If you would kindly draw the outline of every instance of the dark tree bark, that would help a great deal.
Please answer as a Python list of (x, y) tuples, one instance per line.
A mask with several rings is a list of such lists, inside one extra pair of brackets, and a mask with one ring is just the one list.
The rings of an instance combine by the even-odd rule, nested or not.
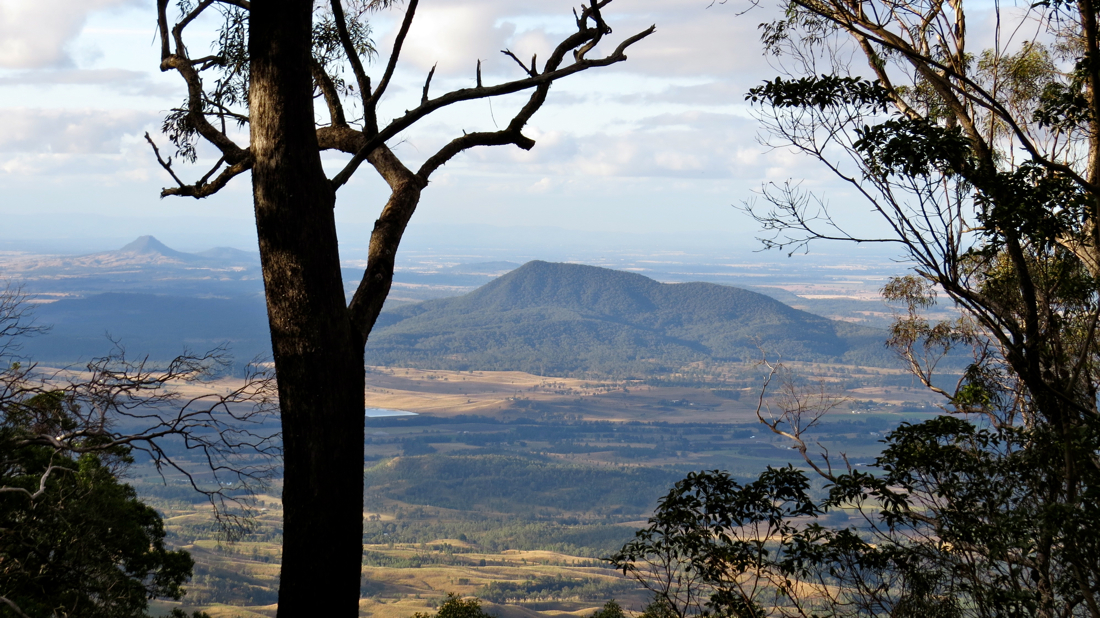
[[(279, 599), (279, 616), (357, 616), (362, 555), (364, 346), (391, 287), (397, 249), (431, 174), (460, 153), (477, 146), (515, 145), (528, 150), (535, 145), (521, 130), (544, 102), (552, 82), (587, 69), (622, 62), (628, 47), (655, 31), (652, 27), (621, 42), (609, 55), (591, 60), (585, 57), (610, 31), (600, 12), (611, 0), (601, 0), (577, 11), (577, 30), (556, 46), (539, 72), (534, 58), (529, 66), (506, 52), (523, 70), (523, 78), (491, 86), (483, 85), (478, 60), (475, 86), (430, 97), (431, 72), (423, 86), (422, 104), (380, 128), (375, 110), (392, 77), (419, 0), (408, 0), (398, 36), (378, 86), (373, 89), (356, 49), (340, 0), (330, 0), (328, 16), (352, 73), (363, 110), (362, 127), (353, 127), (344, 115), (341, 93), (330, 73), (332, 58), (316, 57), (312, 37), (318, 12), (314, 0), (200, 0), (169, 27), (168, 0), (157, 0), (163, 71), (176, 70), (188, 85), (188, 99), (166, 119), (165, 130), (181, 157), (194, 160), (194, 143), (201, 139), (221, 151), (221, 159), (194, 184), (183, 183), (148, 135), (156, 157), (177, 184), (161, 194), (201, 198), (217, 192), (239, 174), (251, 170), (254, 203), (282, 419), (284, 448), (283, 555)], [(527, 91), (530, 99), (502, 130), (462, 134), (430, 157), (414, 173), (386, 146), (386, 141), (438, 109), (462, 102)], [(365, 161), (388, 183), (390, 194), (371, 235), (367, 269), (350, 303), (345, 303), (334, 214), (336, 192)], [(248, 39), (248, 62), (226, 49), (206, 58), (191, 59), (183, 40), (183, 30), (208, 8), (220, 5), (227, 17), (220, 42)], [(320, 151), (333, 150), (353, 155), (343, 170), (331, 180), (324, 175)], [(243, 150), (229, 138), (225, 127), (234, 122), (250, 125), (250, 146)], [(324, 99), (330, 121), (320, 128), (315, 123), (314, 94)], [(203, 71), (222, 72), (213, 88), (203, 86)], [(246, 114), (232, 109), (246, 96), (250, 105)], [(371, 6), (388, 7), (392, 2), (377, 0)], [(248, 71), (247, 87), (238, 81)]]
[(250, 55), (251, 59), (250, 107), (253, 195), (282, 418), (284, 446), (284, 538), (279, 607), (279, 616), (357, 615), (361, 551), (363, 490), (363, 336), (351, 327), (342, 286), (334, 212), (335, 194), (322, 168), (313, 119), (311, 60), (311, 0), (275, 0), (257, 3), (251, 13)]

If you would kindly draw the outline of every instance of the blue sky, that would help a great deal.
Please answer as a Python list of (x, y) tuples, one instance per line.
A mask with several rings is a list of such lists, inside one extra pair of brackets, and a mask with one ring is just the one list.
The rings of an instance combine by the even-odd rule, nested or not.
[[(476, 150), (458, 158), (435, 175), (411, 224), (438, 234), (488, 225), (485, 241), (548, 227), (606, 234), (582, 236), (597, 244), (622, 236), (624, 242), (723, 245), (751, 249), (755, 225), (733, 208), (767, 180), (805, 179), (806, 186), (823, 190), (834, 205), (856, 218), (866, 211), (811, 162), (782, 151), (769, 151), (757, 142), (757, 126), (743, 102), (744, 91), (777, 73), (760, 53), (756, 25), (767, 18), (765, 9), (738, 16), (741, 7), (702, 0), (615, 0), (604, 13), (614, 29), (612, 43), (656, 23), (658, 32), (634, 47), (625, 63), (579, 75), (557, 84), (525, 132), (538, 142), (531, 153), (508, 147)], [(146, 130), (156, 136), (163, 111), (181, 102), (184, 88), (176, 75), (159, 73), (152, 0), (3, 0), (0, 4), (0, 213), (0, 243), (47, 242), (80, 250), (151, 234), (186, 251), (218, 245), (254, 248), (248, 178), (240, 177), (220, 195), (202, 201), (158, 198), (159, 189), (169, 183), (141, 136)], [(439, 62), (432, 92), (472, 84), (475, 62), (482, 59), (487, 83), (518, 77), (518, 70), (498, 52), (507, 46), (523, 57), (548, 50), (571, 27), (571, 3), (555, 0), (424, 0), (402, 57), (404, 61), (381, 113), (389, 118), (414, 105), (427, 69)], [(492, 129), (520, 98), (458, 106), (413, 128), (390, 143), (398, 155), (414, 164), (463, 131)], [(350, 251), (364, 243), (387, 191), (366, 166), (339, 194), (338, 213), (341, 236)], [(383, 57), (368, 69), (380, 75), (399, 13), (375, 15), (372, 26)], [(333, 173), (343, 164), (339, 156), (328, 156), (325, 163)], [(203, 173), (197, 168), (184, 171), (189, 178)], [(192, 48), (209, 44), (199, 37)]]

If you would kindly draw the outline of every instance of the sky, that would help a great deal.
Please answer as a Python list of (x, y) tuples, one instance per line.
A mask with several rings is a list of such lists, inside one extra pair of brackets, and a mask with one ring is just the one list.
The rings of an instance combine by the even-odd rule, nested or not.
[[(748, 252), (757, 248), (755, 223), (736, 209), (766, 182), (795, 179), (823, 193), (842, 214), (858, 218), (868, 210), (808, 159), (760, 145), (758, 126), (744, 100), (745, 91), (778, 73), (760, 51), (757, 25), (768, 18), (766, 7), (742, 15), (745, 6), (700, 0), (616, 0), (603, 11), (613, 31), (603, 49), (655, 23), (657, 32), (631, 48), (626, 62), (576, 75), (553, 85), (548, 101), (524, 131), (538, 143), (530, 153), (511, 147), (482, 148), (463, 154), (434, 175), (410, 226), (409, 243), (546, 243), (617, 244), (656, 251), (702, 246)], [(218, 245), (255, 249), (249, 181), (244, 175), (216, 196), (202, 200), (158, 197), (161, 188), (171, 183), (142, 137), (148, 131), (164, 148), (159, 129), (165, 111), (183, 101), (184, 87), (178, 75), (160, 73), (153, 0), (2, 0), (0, 12), (0, 248), (40, 248), (75, 252), (109, 248), (148, 233), (176, 248), (196, 251)], [(473, 85), (475, 64), (481, 59), (486, 84), (520, 77), (520, 69), (499, 52), (511, 48), (520, 58), (544, 57), (573, 28), (572, 3), (558, 0), (422, 0), (381, 116), (384, 122), (416, 104), (426, 72), (437, 63), (432, 93)], [(414, 166), (462, 131), (490, 130), (505, 123), (523, 97), (466, 103), (430, 117), (389, 143), (398, 156)], [(375, 217), (387, 197), (386, 187), (367, 165), (338, 194), (337, 217), (345, 259), (361, 257)], [(367, 67), (378, 81), (402, 14), (393, 11), (372, 14), (370, 24), (381, 56)], [(192, 28), (191, 54), (209, 45), (214, 26), (207, 21)], [(343, 156), (325, 155), (326, 168), (333, 174), (342, 167)], [(183, 178), (196, 179), (204, 169), (176, 164)], [(210, 150), (199, 150), (209, 164)]]

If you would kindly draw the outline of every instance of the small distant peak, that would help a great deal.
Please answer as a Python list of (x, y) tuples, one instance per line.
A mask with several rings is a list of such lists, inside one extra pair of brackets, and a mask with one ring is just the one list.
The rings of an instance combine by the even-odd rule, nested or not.
[(120, 249), (121, 252), (143, 254), (154, 253), (167, 255), (177, 253), (162, 243), (154, 237), (150, 235), (143, 235)]
[(134, 256), (152, 256), (157, 259), (161, 258), (165, 258), (176, 261), (189, 261), (195, 258), (192, 255), (174, 250), (165, 245), (151, 235), (145, 235), (139, 237), (134, 241), (126, 245), (116, 252), (108, 252), (116, 255), (120, 254)]
[(202, 259), (237, 263), (254, 263), (259, 261), (259, 256), (257, 251), (249, 252), (229, 247), (216, 247), (208, 250), (195, 253), (194, 255)]

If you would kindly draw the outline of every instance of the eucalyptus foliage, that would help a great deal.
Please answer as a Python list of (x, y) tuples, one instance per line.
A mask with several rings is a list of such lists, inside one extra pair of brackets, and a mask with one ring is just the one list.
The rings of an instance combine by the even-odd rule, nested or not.
[[(971, 36), (964, 2), (786, 0), (781, 18), (762, 27), (765, 46), (788, 72), (748, 93), (771, 145), (807, 154), (833, 172), (873, 215), (879, 226), (847, 227), (837, 208), (793, 182), (764, 184), (760, 199), (745, 205), (767, 232), (764, 243), (793, 253), (823, 239), (895, 246), (914, 272), (891, 281), (882, 292), (901, 308), (887, 342), (921, 383), (939, 396), (944, 415), (890, 432), (875, 466), (860, 468), (813, 446), (812, 428), (832, 404), (791, 389), (761, 400), (761, 420), (802, 454), (809, 470), (770, 470), (744, 486), (720, 472), (694, 473), (669, 492), (646, 528), (614, 558), (615, 565), (642, 581), (681, 616), (1100, 616), (1100, 427), (1097, 325), (1100, 318), (1100, 74), (1096, 10), (1090, 1), (1039, 3), (1011, 12), (994, 7), (993, 29)], [(956, 307), (959, 318), (934, 324), (922, 316), (940, 295)], [(950, 387), (937, 370), (945, 357), (964, 354), (971, 361)], [(993, 48), (971, 50), (973, 39), (992, 41)], [(810, 478), (825, 485), (811, 492)]]

